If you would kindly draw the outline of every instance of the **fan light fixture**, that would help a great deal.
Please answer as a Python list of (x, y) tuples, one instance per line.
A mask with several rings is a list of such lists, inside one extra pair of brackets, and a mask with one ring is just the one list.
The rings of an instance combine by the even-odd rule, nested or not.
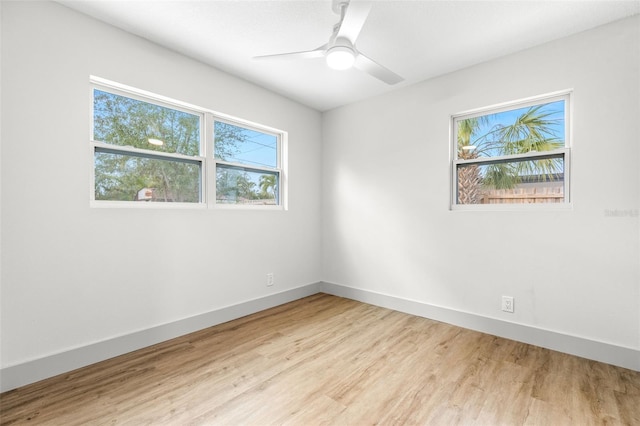
[(265, 55), (254, 57), (256, 59), (279, 59), (283, 60), (298, 59), (325, 59), (327, 66), (337, 70), (345, 70), (352, 67), (369, 75), (389, 85), (393, 85), (403, 81), (402, 77), (381, 65), (358, 50), (355, 44), (366, 21), (372, 5), (372, 1), (348, 0), (332, 0), (332, 11), (340, 16), (340, 21), (333, 26), (333, 31), (327, 43), (312, 50)]
[(335, 46), (328, 50), (326, 57), (326, 61), (328, 66), (333, 69), (338, 70), (345, 70), (350, 68), (354, 65), (355, 61), (355, 55), (353, 50), (348, 47), (344, 46)]

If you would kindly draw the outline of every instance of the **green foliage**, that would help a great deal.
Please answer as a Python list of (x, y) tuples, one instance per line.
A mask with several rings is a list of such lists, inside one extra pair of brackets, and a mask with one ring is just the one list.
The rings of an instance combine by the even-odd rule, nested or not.
[[(225, 203), (247, 203), (258, 200), (269, 201), (267, 204), (275, 204), (276, 194), (277, 179), (276, 175), (256, 172), (249, 172), (239, 167), (224, 166), (219, 165), (217, 171), (216, 191), (218, 201)], [(255, 182), (258, 175), (259, 186)], [(255, 191), (257, 185), (259, 188), (260, 192)]]
[(276, 197), (277, 179), (276, 175), (265, 174), (260, 176), (259, 186), (260, 188), (260, 197), (263, 199), (273, 198), (275, 199)]
[[(200, 154), (200, 120), (199, 116), (122, 96), (96, 90), (94, 94), (94, 140), (100, 141), (119, 146), (129, 146), (146, 150), (176, 153), (191, 156), (196, 156)], [(150, 138), (164, 141), (162, 146), (153, 145), (148, 142)]]
[[(200, 118), (196, 115), (97, 90), (94, 93), (94, 140), (117, 146), (127, 146), (146, 150), (197, 156), (200, 150)], [(128, 201), (135, 200), (139, 190), (146, 188), (153, 189), (154, 200), (182, 202), (198, 202), (200, 198), (200, 171), (198, 165), (184, 162), (172, 161), (140, 155), (95, 152), (95, 192), (97, 200), (117, 200)], [(150, 138), (161, 140), (163, 144), (159, 146), (148, 143)]]
[(497, 164), (492, 164), (488, 165), (485, 174), (483, 181), (482, 180), (483, 185), (492, 187), (498, 189), (510, 189), (516, 186), (521, 180), (517, 167), (513, 167), (513, 163), (499, 163)]
[[(277, 183), (276, 175), (237, 166), (218, 164), (216, 180), (216, 196), (218, 202), (236, 204), (249, 203), (260, 200), (268, 201), (264, 204), (275, 204)], [(235, 159), (242, 151), (241, 147), (246, 147), (252, 132), (240, 127), (227, 123), (216, 121), (215, 126), (215, 156), (218, 160), (227, 161), (240, 161)]]
[(256, 182), (252, 182), (250, 176), (247, 172), (238, 170), (224, 170), (220, 173), (226, 176), (231, 185), (223, 191), (228, 195), (232, 195), (236, 199), (252, 200), (257, 198), (255, 190)]
[(215, 145), (214, 154), (216, 158), (223, 161), (227, 161), (239, 153), (239, 146), (242, 146), (246, 142), (247, 138), (246, 134), (241, 128), (224, 122), (216, 121), (214, 132), (215, 137), (214, 141)]
[[(201, 165), (197, 162), (190, 162), (168, 157), (154, 156), (154, 152), (176, 154), (187, 156), (200, 156), (201, 116), (102, 91), (94, 90), (94, 140), (111, 145), (140, 149), (145, 152), (120, 152), (98, 147), (94, 156), (95, 172), (95, 196), (97, 200), (135, 201), (140, 191), (153, 193), (151, 201), (180, 202), (199, 202), (201, 197)], [(257, 200), (276, 200), (277, 175), (266, 174), (241, 167), (218, 165), (216, 180), (217, 197), (220, 201), (233, 203)], [(222, 122), (216, 121), (214, 131), (214, 154), (217, 160), (230, 161), (240, 153), (248, 140), (248, 129)], [(160, 145), (150, 143), (150, 139), (161, 141)]]
[[(492, 120), (497, 114), (467, 119), (458, 122), (457, 137), (458, 157), (462, 159), (485, 157), (490, 157), (550, 151), (563, 147), (565, 143), (556, 136), (555, 127), (561, 119), (555, 118), (557, 111), (543, 109), (544, 105), (538, 105), (529, 108), (521, 114), (510, 124), (497, 124), (491, 127), (482, 134), (477, 134), (481, 128)], [(523, 177), (535, 176), (541, 179), (553, 180), (557, 173), (562, 172), (562, 161), (556, 158), (527, 161), (517, 161), (506, 163), (491, 164), (487, 165), (482, 178), (482, 185), (502, 189), (511, 189), (520, 183)]]

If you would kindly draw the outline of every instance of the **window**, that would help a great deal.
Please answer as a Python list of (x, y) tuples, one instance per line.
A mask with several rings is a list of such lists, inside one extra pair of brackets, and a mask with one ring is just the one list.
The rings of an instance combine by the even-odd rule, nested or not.
[(222, 121), (216, 121), (214, 127), (216, 170), (216, 203), (227, 204), (279, 205), (279, 189), (281, 177), (279, 154), (279, 136)]
[(452, 116), (451, 146), (453, 162), (452, 171), (452, 209), (463, 209), (473, 205), (498, 204), (508, 209), (510, 205), (546, 204), (569, 205), (569, 93), (562, 93), (532, 99), (499, 107), (493, 107)]
[(194, 206), (255, 205), (283, 207), (283, 132), (235, 119), (224, 117), (209, 111), (111, 83), (105, 83), (102, 79), (92, 78), (92, 153), (93, 159), (92, 206), (128, 206), (155, 205)]
[(204, 159), (201, 155), (201, 115), (186, 112), (126, 96), (94, 88), (93, 101), (94, 179), (95, 200), (116, 201), (151, 201), (197, 203), (202, 202), (202, 174)]

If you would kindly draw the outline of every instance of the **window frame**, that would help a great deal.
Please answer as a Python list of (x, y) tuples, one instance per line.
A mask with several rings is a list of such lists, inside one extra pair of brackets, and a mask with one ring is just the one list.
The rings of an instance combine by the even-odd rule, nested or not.
[[(451, 115), (449, 121), (450, 129), (450, 195), (449, 210), (456, 211), (525, 210), (551, 209), (572, 209), (571, 185), (571, 164), (572, 128), (571, 114), (572, 110), (572, 89), (560, 91), (461, 112)], [(488, 157), (480, 157), (473, 159), (459, 159), (457, 143), (457, 123), (462, 120), (555, 102), (564, 100), (564, 147), (549, 151), (534, 152)], [(563, 189), (564, 201), (559, 203), (525, 203), (503, 204), (458, 204), (458, 167), (471, 164), (484, 165), (520, 161), (532, 161), (550, 158), (562, 156), (564, 173)]]
[[(124, 208), (213, 209), (287, 210), (287, 190), (286, 167), (287, 132), (183, 102), (150, 92), (94, 76), (90, 76), (90, 124), (89, 128), (90, 164), (90, 207)], [(194, 156), (111, 144), (94, 140), (94, 93), (95, 89), (109, 93), (199, 116), (200, 120), (200, 139), (199, 156)], [(214, 124), (216, 120), (277, 137), (277, 169), (265, 168), (269, 173), (277, 172), (279, 175), (277, 192), (278, 196), (276, 205), (226, 204), (216, 203), (216, 178), (218, 161), (215, 157)], [(174, 162), (200, 165), (200, 202), (154, 202), (99, 200), (95, 198), (95, 156), (97, 152), (136, 156)], [(248, 168), (244, 164), (229, 163), (234, 166)], [(263, 171), (261, 167), (248, 167), (252, 170)]]
[[(214, 178), (212, 203), (216, 205), (216, 208), (229, 209), (248, 207), (251, 208), (273, 208), (275, 205), (257, 204), (249, 204), (217, 203), (217, 186), (215, 181), (219, 166), (230, 168), (239, 169), (246, 171), (278, 175), (278, 186), (276, 190), (276, 199), (277, 203), (275, 207), (282, 205), (283, 207), (286, 199), (283, 182), (285, 180), (283, 164), (284, 158), (283, 154), (285, 151), (282, 146), (286, 143), (286, 133), (262, 126), (258, 126), (231, 118), (226, 118), (218, 115), (213, 117), (210, 130), (212, 137), (214, 141), (212, 145), (213, 151), (211, 157), (213, 158), (215, 165), (213, 172)], [(221, 160), (215, 157), (215, 122), (219, 122), (276, 137), (276, 168), (264, 166), (264, 167), (237, 162)]]

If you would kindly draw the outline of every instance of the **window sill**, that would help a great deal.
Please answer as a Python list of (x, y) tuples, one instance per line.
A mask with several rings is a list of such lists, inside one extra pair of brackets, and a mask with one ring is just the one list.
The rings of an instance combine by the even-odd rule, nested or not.
[(521, 212), (534, 211), (553, 211), (572, 210), (573, 206), (572, 203), (547, 203), (543, 204), (490, 204), (468, 205), (450, 205), (450, 211), (473, 211), (477, 212), (488, 211), (517, 211)]

